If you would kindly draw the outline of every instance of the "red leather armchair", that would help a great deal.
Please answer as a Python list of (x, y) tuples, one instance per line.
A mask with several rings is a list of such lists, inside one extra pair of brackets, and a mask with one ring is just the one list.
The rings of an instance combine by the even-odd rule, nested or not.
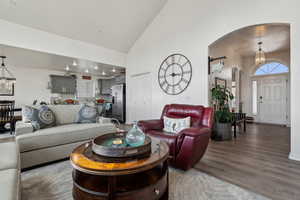
[[(169, 146), (170, 150), (170, 164), (176, 167), (181, 169), (186, 170), (192, 167), (197, 162), (201, 159), (205, 152), (208, 145), (212, 127), (213, 125), (213, 109), (208, 107), (192, 105), (175, 104), (171, 104), (165, 106), (162, 113), (161, 118), (156, 120), (147, 120), (138, 122), (138, 126), (147, 134), (154, 137), (166, 142)], [(163, 131), (164, 126), (163, 119), (163, 115), (172, 118), (184, 118), (190, 116), (191, 118), (191, 127), (183, 130), (177, 134), (169, 134)]]

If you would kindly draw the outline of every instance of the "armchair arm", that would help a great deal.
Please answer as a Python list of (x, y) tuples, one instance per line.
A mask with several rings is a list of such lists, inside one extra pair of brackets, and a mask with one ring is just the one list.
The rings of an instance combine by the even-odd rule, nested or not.
[(182, 169), (186, 170), (190, 168), (201, 159), (205, 152), (208, 145), (211, 131), (211, 129), (205, 126), (201, 127), (198, 127), (188, 128), (181, 131), (177, 141), (177, 149), (176, 166)]
[(188, 136), (195, 137), (206, 134), (210, 134), (211, 133), (211, 129), (205, 126), (201, 126), (203, 127), (196, 127), (198, 128), (194, 127), (185, 129), (179, 132), (180, 135), (184, 135)]
[(26, 123), (21, 121), (17, 121), (15, 127), (15, 134), (16, 136), (28, 133), (32, 133), (34, 131), (33, 127), (31, 123)]
[(140, 121), (138, 122), (138, 126), (145, 132), (147, 132), (149, 130), (162, 130), (163, 128), (163, 120), (159, 119), (157, 120), (146, 120)]

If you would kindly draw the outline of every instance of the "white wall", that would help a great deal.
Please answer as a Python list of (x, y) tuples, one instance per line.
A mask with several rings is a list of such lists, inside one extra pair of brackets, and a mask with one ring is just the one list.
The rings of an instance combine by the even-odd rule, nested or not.
[[(60, 36), (46, 32), (31, 28), (19, 25), (0, 19), (0, 25), (1, 29), (0, 38), (0, 44), (16, 47), (39, 51), (49, 53), (87, 60), (124, 67), (125, 68), (126, 54), (98, 46)], [(75, 21), (73, 25), (76, 25)]]
[(9, 70), (13, 73), (17, 80), (15, 86), (15, 96), (9, 97), (1, 96), (0, 99), (10, 99), (15, 100), (16, 106), (17, 107), (24, 105), (31, 105), (34, 100), (50, 102), (51, 93), (49, 89), (47, 89), (48, 83), (50, 81), (49, 74), (63, 75), (63, 72), (40, 69), (31, 68), (17, 67), (10, 66)]
[[(209, 56), (214, 58), (224, 56), (226, 56), (226, 59), (222, 60), (224, 61), (224, 67), (221, 72), (212, 72), (209, 76), (209, 88), (213, 88), (215, 84), (215, 79), (216, 77), (224, 79), (226, 79), (227, 86), (228, 90), (232, 88), (232, 72), (233, 68), (237, 68), (239, 70), (242, 68), (242, 58), (240, 54), (234, 50), (231, 49), (227, 46), (219, 45), (217, 42), (215, 45), (211, 45), (208, 50), (209, 54)], [(236, 73), (236, 93), (235, 102), (232, 101), (231, 107), (232, 106), (237, 112), (239, 109), (239, 104), (240, 100), (239, 93), (239, 72), (238, 70)], [(210, 64), (212, 65), (219, 62), (220, 61), (215, 61)], [(209, 101), (211, 100), (210, 93), (208, 93), (209, 97)]]
[[(48, 89), (48, 83), (50, 79), (49, 75), (64, 75), (65, 73), (61, 71), (43, 69), (27, 67), (17, 66), (11, 66), (10, 64), (9, 69), (16, 78), (16, 80), (14, 96), (0, 96), (0, 100), (15, 100), (16, 107), (20, 107), (24, 105), (31, 105), (34, 100), (38, 100), (38, 103), (42, 101), (49, 103), (51, 102), (50, 97), (61, 97), (64, 99), (71, 98), (75, 98), (75, 95), (70, 94), (63, 94), (65, 95), (57, 94), (52, 94), (50, 89)], [(91, 82), (90, 86), (91, 86), (92, 93), (95, 92), (95, 87), (98, 87), (97, 80), (103, 77), (91, 75), (91, 80), (86, 82)], [(83, 83), (81, 76), (84, 74), (77, 74), (77, 90), (79, 84)], [(83, 101), (87, 99), (92, 99), (95, 94), (92, 94), (91, 97), (83, 98), (79, 98), (80, 101)]]
[[(131, 49), (127, 58), (127, 87), (128, 91), (134, 90), (135, 86), (131, 84), (130, 75), (134, 73), (152, 72), (152, 117), (158, 117), (161, 113), (161, 109), (165, 104), (177, 102), (182, 103), (208, 105), (208, 83), (207, 66), (208, 46), (219, 38), (231, 32), (240, 28), (256, 24), (271, 23), (278, 22), (291, 24), (291, 126), (291, 158), (300, 159), (300, 122), (300, 109), (298, 103), (300, 96), (299, 89), (300, 91), (300, 56), (297, 55), (300, 50), (300, 12), (298, 11), (300, 6), (300, 1), (296, 0), (276, 0), (276, 4), (273, 0), (253, 0), (249, 1), (233, 0), (219, 1), (221, 0), (169, 0), (159, 14)], [(170, 96), (163, 93), (157, 82), (157, 74), (158, 68), (163, 59), (172, 53), (182, 53), (190, 59), (193, 65), (193, 78), (191, 84), (187, 90), (180, 95), (174, 96)], [(130, 121), (133, 112), (143, 112), (143, 110), (137, 110), (131, 102), (134, 95), (128, 96), (127, 109), (129, 110), (127, 118)]]

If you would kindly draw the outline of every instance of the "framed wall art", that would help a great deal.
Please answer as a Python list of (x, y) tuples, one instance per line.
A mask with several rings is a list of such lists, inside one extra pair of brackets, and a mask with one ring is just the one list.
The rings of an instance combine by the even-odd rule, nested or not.
[(215, 77), (215, 86), (219, 85), (220, 86), (224, 87), (225, 90), (227, 87), (227, 83), (226, 79), (218, 78), (220, 77)]

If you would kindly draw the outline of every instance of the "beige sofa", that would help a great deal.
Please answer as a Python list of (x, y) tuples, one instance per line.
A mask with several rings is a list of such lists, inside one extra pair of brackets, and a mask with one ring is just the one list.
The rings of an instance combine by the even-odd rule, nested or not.
[(80, 108), (80, 105), (50, 105), (49, 107), (55, 114), (57, 126), (40, 130), (34, 131), (30, 123), (27, 123), (20, 121), (16, 123), (16, 139), (19, 145), (21, 161), (21, 168), (28, 168), (40, 164), (62, 159), (67, 158), (74, 148), (81, 144), (86, 142), (100, 135), (115, 132), (117, 128), (111, 123), (94, 123), (82, 124), (74, 123), (78, 112)]
[(20, 187), (20, 162), (18, 145), (17, 145), (15, 140), (12, 136), (12, 138), (1, 139), (0, 142), (0, 150), (1, 154), (0, 165), (0, 199), (7, 200), (20, 200)]

